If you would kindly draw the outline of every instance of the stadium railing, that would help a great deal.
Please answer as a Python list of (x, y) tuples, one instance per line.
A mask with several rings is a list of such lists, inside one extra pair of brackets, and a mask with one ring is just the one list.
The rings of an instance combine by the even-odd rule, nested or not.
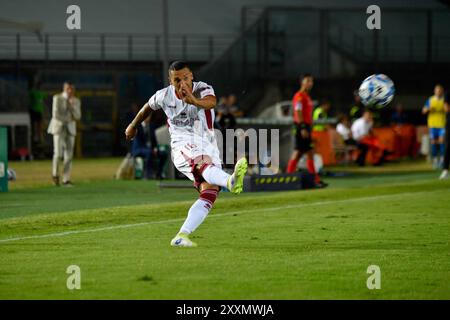
[[(0, 33), (0, 59), (11, 60), (41, 60), (45, 61), (54, 60), (66, 60), (73, 61), (82, 60), (105, 61), (162, 61), (162, 36), (158, 34), (138, 34), (88, 33), (45, 33), (39, 36), (31, 33)], [(169, 59), (182, 59), (192, 61), (209, 61), (222, 53), (237, 36), (230, 34), (178, 34), (169, 36)]]

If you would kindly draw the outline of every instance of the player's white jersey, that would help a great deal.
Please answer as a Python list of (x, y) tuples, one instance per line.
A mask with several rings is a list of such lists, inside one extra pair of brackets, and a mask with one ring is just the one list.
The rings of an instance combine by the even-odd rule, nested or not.
[[(169, 126), (169, 130), (172, 142), (176, 141), (193, 139), (194, 136), (208, 138), (214, 137), (214, 131), (213, 126), (215, 115), (213, 109), (207, 110), (198, 107), (187, 103), (177, 97), (175, 91), (175, 87), (171, 85), (158, 91), (149, 99), (148, 104), (153, 110), (162, 109), (168, 117), (167, 121)], [(212, 87), (204, 82), (193, 82), (193, 95), (198, 98), (203, 98), (209, 95), (215, 95)]]
[[(171, 141), (171, 157), (175, 167), (193, 181), (195, 180), (192, 170), (193, 163), (194, 164), (205, 156), (208, 156), (213, 164), (221, 169), (221, 162), (220, 155), (214, 133), (213, 125), (215, 115), (213, 109), (207, 110), (186, 103), (177, 97), (175, 93), (175, 89), (172, 85), (158, 91), (149, 99), (148, 104), (153, 110), (162, 109), (167, 116)], [(198, 98), (202, 98), (209, 95), (214, 95), (214, 91), (212, 87), (205, 83), (201, 82), (193, 82), (193, 95)]]

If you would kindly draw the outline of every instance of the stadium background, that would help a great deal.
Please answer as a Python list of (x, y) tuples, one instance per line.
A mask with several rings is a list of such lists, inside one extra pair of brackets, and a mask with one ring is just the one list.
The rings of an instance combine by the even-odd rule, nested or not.
[[(389, 125), (390, 114), (395, 104), (401, 101), (411, 122), (416, 125), (425, 125), (425, 119), (420, 113), (420, 108), (436, 82), (448, 83), (449, 73), (450, 30), (446, 27), (450, 14), (447, 4), (437, 1), (382, 1), (382, 29), (378, 31), (366, 29), (365, 1), (348, 1), (330, 4), (326, 1), (228, 1), (222, 10), (214, 10), (214, 2), (194, 1), (187, 9), (182, 2), (168, 1), (168, 23), (167, 56), (164, 51), (163, 2), (157, 1), (122, 3), (114, 0), (105, 5), (100, 2), (79, 1), (82, 12), (82, 30), (67, 30), (65, 23), (67, 2), (41, 1), (36, 11), (23, 10), (28, 1), (2, 2), (4, 15), (0, 37), (0, 112), (27, 112), (29, 103), (28, 92), (34, 79), (40, 79), (42, 89), (51, 95), (60, 91), (63, 79), (71, 79), (77, 86), (78, 95), (82, 98), (83, 115), (77, 141), (76, 156), (83, 157), (119, 156), (126, 154), (126, 144), (122, 134), (131, 102), (142, 103), (164, 84), (164, 60), (184, 59), (192, 63), (196, 77), (213, 84), (219, 97), (232, 93), (237, 95), (239, 106), (247, 117), (257, 117), (264, 109), (277, 102), (290, 99), (298, 86), (298, 76), (303, 72), (311, 72), (317, 79), (312, 95), (315, 100), (330, 99), (333, 113), (347, 112), (352, 102), (352, 93), (364, 77), (381, 70), (395, 80), (397, 92), (395, 100), (380, 118), (383, 125)], [(27, 131), (19, 126), (10, 140), (9, 155), (16, 158), (22, 154), (16, 150), (27, 146)], [(48, 135), (44, 146), (33, 146), (34, 158), (48, 158), (51, 154), (51, 141)], [(47, 108), (44, 115), (44, 128), (50, 119), (51, 101), (47, 100)]]

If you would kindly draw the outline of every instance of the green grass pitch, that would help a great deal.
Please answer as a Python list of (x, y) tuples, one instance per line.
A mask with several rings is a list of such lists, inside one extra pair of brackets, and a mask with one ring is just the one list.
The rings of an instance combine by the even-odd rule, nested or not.
[[(12, 183), (10, 193), (0, 194), (0, 299), (450, 299), (450, 181), (437, 181), (438, 172), (429, 170), (426, 163), (396, 164), (381, 168), (358, 170), (354, 176), (327, 179), (331, 187), (321, 190), (242, 194), (237, 197), (225, 192), (220, 194), (213, 210), (192, 238), (200, 245), (196, 248), (173, 248), (168, 245), (183, 222), (190, 204), (198, 197), (194, 189), (159, 189), (154, 181), (114, 181), (111, 177), (120, 159), (75, 161), (75, 188), (56, 188), (47, 184), (50, 162), (35, 161), (30, 167), (23, 163), (10, 163), (11, 168), (16, 168), (19, 180)], [(81, 290), (69, 290), (66, 286), (68, 265), (78, 265), (81, 270)], [(379, 265), (381, 272), (381, 290), (369, 290), (366, 285), (368, 265)]]

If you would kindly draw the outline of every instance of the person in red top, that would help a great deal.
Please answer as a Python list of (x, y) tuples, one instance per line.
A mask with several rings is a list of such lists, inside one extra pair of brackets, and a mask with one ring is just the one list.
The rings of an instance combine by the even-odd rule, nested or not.
[(321, 181), (321, 180), (315, 169), (313, 158), (314, 153), (311, 135), (313, 120), (313, 104), (309, 94), (313, 86), (314, 82), (313, 76), (310, 74), (305, 74), (301, 79), (301, 88), (294, 96), (292, 101), (294, 122), (295, 138), (295, 148), (288, 163), (287, 169), (287, 173), (294, 173), (297, 169), (297, 164), (302, 155), (306, 153), (307, 155), (307, 166), (308, 172), (314, 175), (316, 185), (321, 187), (327, 185)]

